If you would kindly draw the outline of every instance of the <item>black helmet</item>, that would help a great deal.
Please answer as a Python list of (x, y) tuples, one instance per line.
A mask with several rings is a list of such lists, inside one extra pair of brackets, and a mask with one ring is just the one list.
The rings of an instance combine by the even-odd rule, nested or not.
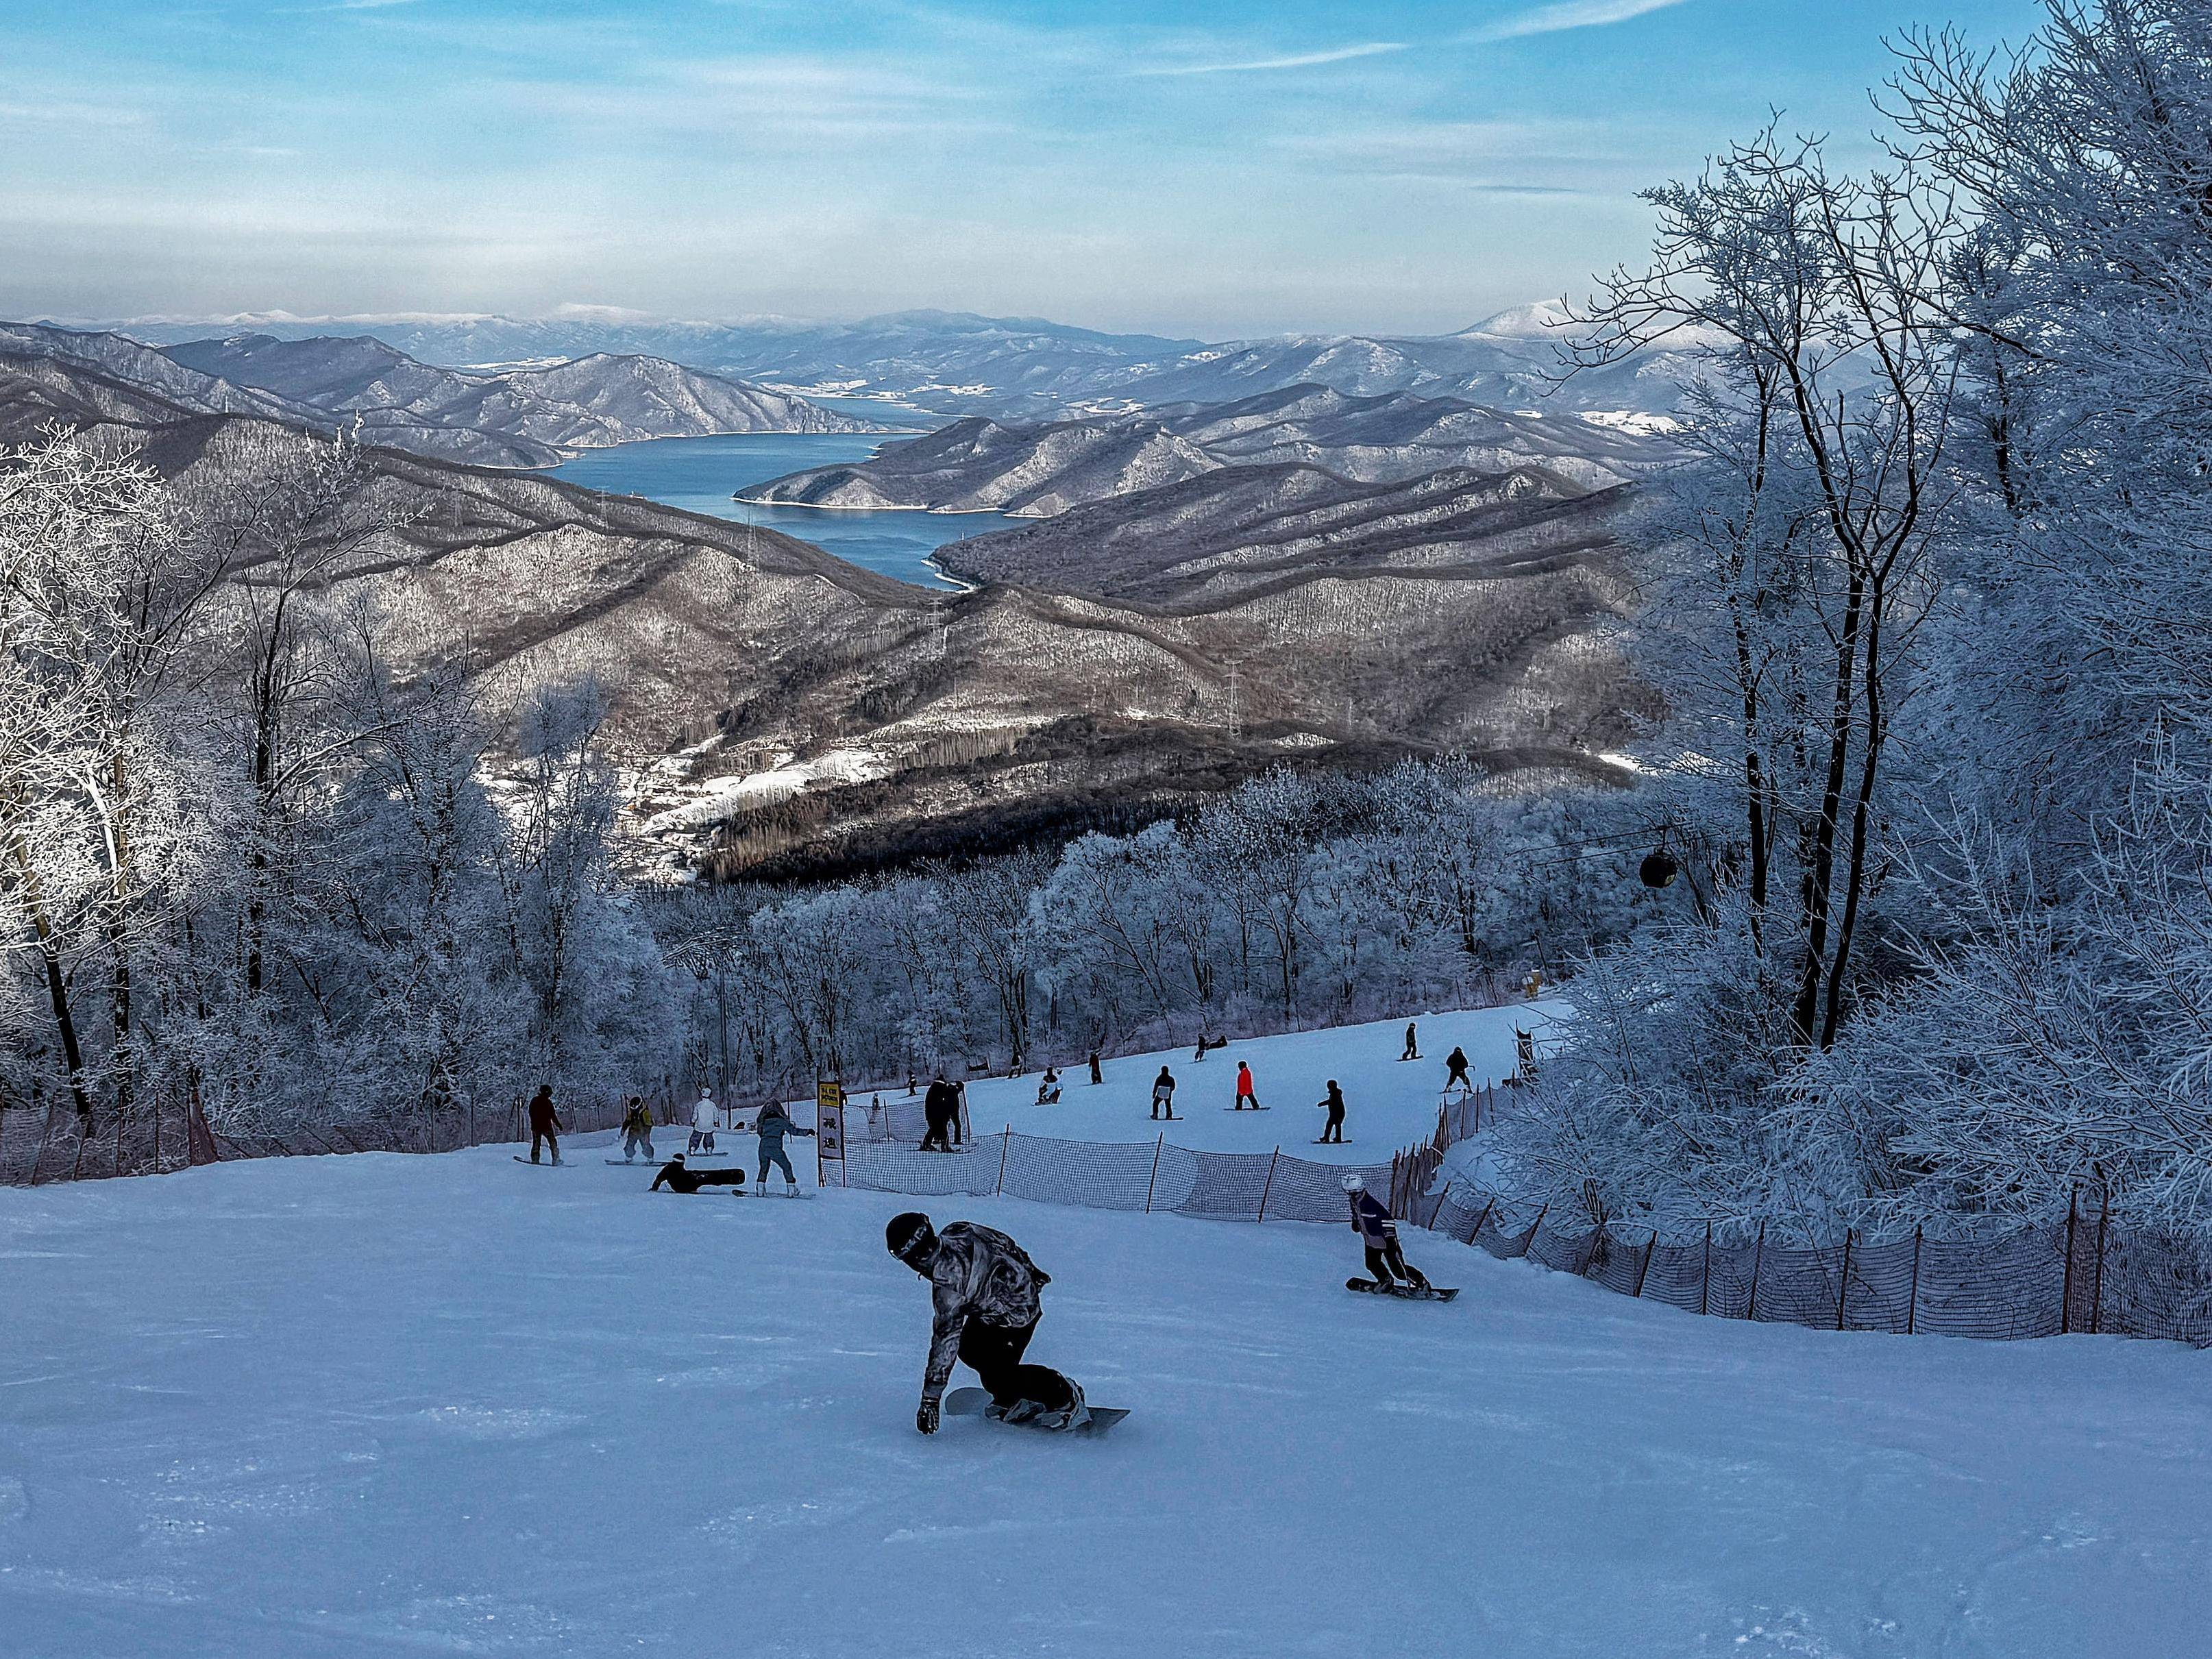
[(918, 1252), (919, 1246), (934, 1242), (934, 1230), (929, 1218), (925, 1213), (909, 1212), (896, 1216), (885, 1226), (885, 1246), (891, 1255), (903, 1260)]

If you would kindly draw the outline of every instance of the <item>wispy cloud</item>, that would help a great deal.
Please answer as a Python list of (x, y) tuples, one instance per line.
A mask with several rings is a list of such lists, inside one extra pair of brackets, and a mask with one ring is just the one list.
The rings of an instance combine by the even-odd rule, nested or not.
[(1153, 65), (1130, 71), (1139, 76), (1178, 76), (1278, 71), (1319, 66), (1399, 52), (1407, 50), (1407, 42), (1367, 42), (1302, 53), (1249, 60)]
[(1554, 3), (1544, 5), (1505, 18), (1476, 30), (1467, 38), (1474, 40), (1494, 41), (1618, 23), (1682, 3), (1685, 0), (1559, 0)]

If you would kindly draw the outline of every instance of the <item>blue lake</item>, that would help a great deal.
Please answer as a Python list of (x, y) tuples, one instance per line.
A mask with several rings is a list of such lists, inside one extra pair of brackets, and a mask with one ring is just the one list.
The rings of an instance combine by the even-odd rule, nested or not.
[(609, 494), (635, 495), (697, 514), (773, 528), (882, 574), (921, 586), (957, 588), (927, 561), (945, 544), (1018, 522), (1001, 514), (832, 510), (757, 506), (735, 501), (733, 493), (802, 469), (866, 459), (884, 442), (902, 440), (884, 435), (756, 434), (640, 441), (592, 451), (549, 471), (549, 477)]

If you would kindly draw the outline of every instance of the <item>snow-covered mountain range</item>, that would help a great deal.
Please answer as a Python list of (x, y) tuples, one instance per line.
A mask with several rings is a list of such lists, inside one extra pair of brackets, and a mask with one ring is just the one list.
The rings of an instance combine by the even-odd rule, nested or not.
[(1170, 405), (1139, 416), (1107, 416), (1033, 426), (1007, 425), (974, 416), (908, 442), (888, 445), (875, 459), (799, 471), (746, 491), (747, 501), (825, 507), (915, 507), (941, 511), (996, 510), (1022, 516), (1048, 517), (1076, 507), (1191, 479), (1218, 469), (1297, 464), (1352, 482), (1405, 482), (1449, 467), (1490, 474), (1534, 465), (1583, 488), (1605, 488), (1646, 472), (1671, 457), (1664, 442), (1571, 414), (1518, 414), (1402, 392), (1355, 397), (1322, 385), (1299, 385), (1218, 405)]
[(193, 339), (156, 349), (116, 332), (70, 331), (41, 325), (0, 324), (0, 352), (15, 373), (38, 374), (37, 363), (87, 372), (115, 381), (117, 392), (149, 392), (193, 412), (251, 415), (321, 430), (348, 429), (365, 440), (440, 459), (493, 465), (543, 468), (579, 451), (641, 439), (755, 432), (865, 432), (890, 429), (873, 422), (824, 410), (797, 397), (647, 357), (604, 354), (503, 372), (471, 374), (423, 363), (372, 337), (318, 337), (290, 341), (256, 333)]
[(402, 315), (301, 319), (276, 314), (216, 319), (141, 319), (112, 326), (155, 344), (242, 331), (288, 339), (365, 332), (422, 362), (456, 366), (498, 366), (608, 353), (647, 355), (804, 394), (894, 400), (946, 416), (975, 413), (1029, 421), (1186, 402), (1220, 402), (1308, 383), (1362, 397), (1402, 391), (1511, 409), (1662, 416), (1675, 408), (1695, 360), (1695, 340), (1563, 379), (1558, 344), (1578, 327), (1558, 305), (1520, 306), (1445, 336), (1308, 334), (1217, 342), (1097, 331), (1038, 319), (915, 310), (836, 324), (759, 316), (720, 322), (666, 321), (597, 308), (572, 308), (549, 318)]

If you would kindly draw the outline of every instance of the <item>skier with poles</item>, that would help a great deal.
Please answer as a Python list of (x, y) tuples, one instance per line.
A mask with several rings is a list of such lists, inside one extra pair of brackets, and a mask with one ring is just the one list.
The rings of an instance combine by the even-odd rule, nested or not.
[(1474, 1086), (1469, 1072), (1469, 1063), (1462, 1048), (1455, 1046), (1447, 1058), (1448, 1076), (1443, 1091), (1447, 1097), (1455, 1082), (1469, 1095), (1474, 1094)]
[(978, 1224), (954, 1221), (939, 1233), (923, 1212), (906, 1212), (894, 1218), (884, 1230), (888, 1252), (932, 1285), (934, 1312), (931, 1342), (915, 1424), (927, 1436), (939, 1429), (942, 1400), (956, 1360), (974, 1368), (992, 1398), (985, 1414), (996, 1419), (1057, 1430), (1079, 1429), (1090, 1420), (1081, 1386), (1056, 1370), (1023, 1361), (1041, 1316), (1040, 1291), (1050, 1279), (1007, 1235)]
[(784, 1146), (784, 1139), (791, 1133), (811, 1137), (816, 1133), (812, 1128), (800, 1128), (793, 1123), (784, 1103), (773, 1099), (761, 1109), (756, 1122), (756, 1132), (759, 1138), (759, 1162), (756, 1177), (757, 1189), (765, 1194), (769, 1170), (772, 1163), (781, 1169), (787, 1194), (795, 1197), (799, 1190), (796, 1176)]
[(1431, 1299), (1450, 1300), (1458, 1291), (1437, 1291), (1421, 1273), (1405, 1261), (1395, 1221), (1385, 1206), (1365, 1190), (1364, 1179), (1358, 1171), (1347, 1171), (1340, 1182), (1350, 1202), (1351, 1226), (1360, 1235), (1370, 1280), (1347, 1280), (1347, 1288)]

